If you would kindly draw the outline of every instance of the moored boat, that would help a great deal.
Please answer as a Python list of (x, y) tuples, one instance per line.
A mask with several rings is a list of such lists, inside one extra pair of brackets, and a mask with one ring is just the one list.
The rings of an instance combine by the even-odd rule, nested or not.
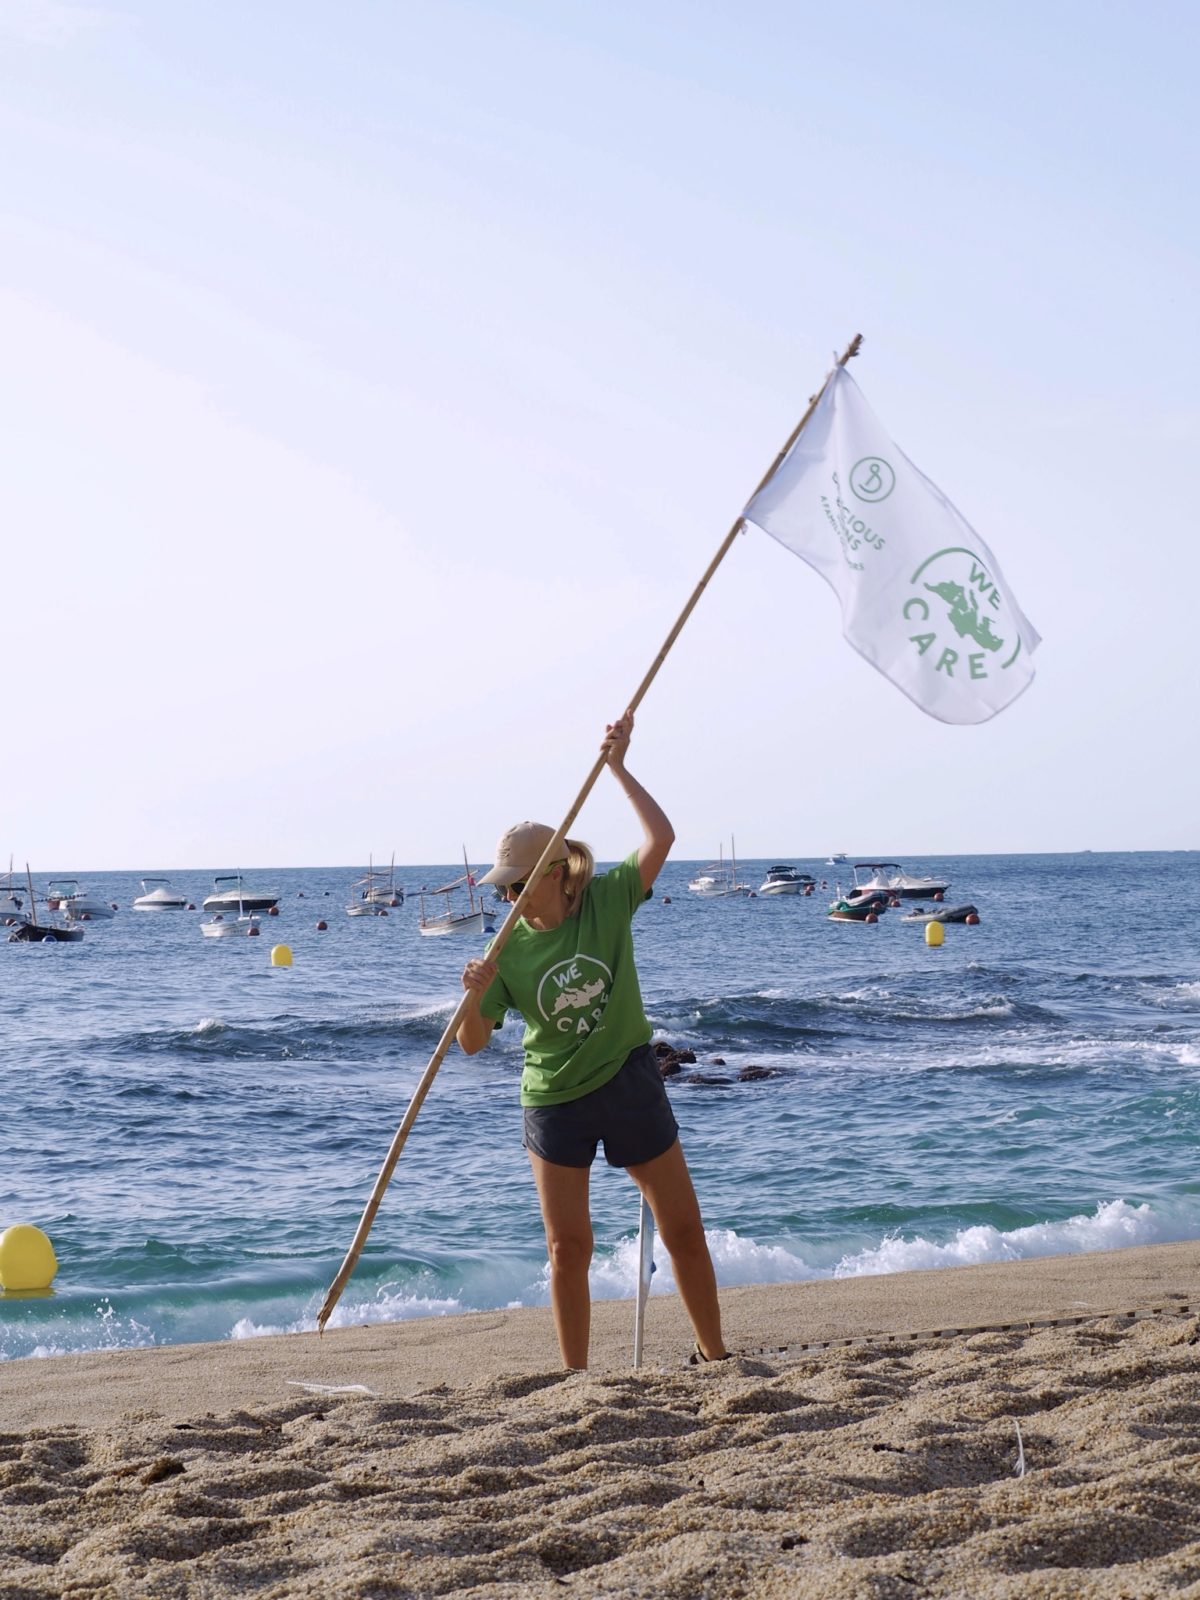
[(725, 864), (722, 845), (719, 850), (718, 862), (709, 864), (688, 885), (689, 892), (711, 898), (745, 896), (752, 893), (749, 885), (739, 881), (737, 876), (735, 843), (731, 837), (731, 859), (729, 864)]
[[(26, 874), (28, 893), (28, 911), (23, 913), (23, 919), (11, 926), (8, 942), (50, 943), (69, 942), (78, 942), (84, 938), (84, 929), (67, 924), (39, 924), (37, 917), (37, 904), (31, 875), (27, 863)], [(9, 888), (11, 893), (11, 867), (10, 863)]]
[(279, 894), (259, 888), (252, 889), (245, 886), (241, 872), (227, 875), (218, 875), (214, 880), (214, 889), (202, 902), (203, 910), (224, 912), (235, 911), (267, 911), (276, 906), (280, 898)]
[(939, 907), (935, 910), (928, 911), (920, 907), (915, 908), (901, 917), (901, 921), (907, 923), (923, 923), (936, 922), (944, 924), (978, 922), (979, 914), (976, 906), (970, 903), (954, 907)]
[(141, 880), (143, 893), (132, 901), (131, 909), (141, 911), (152, 911), (170, 909), (186, 909), (188, 902), (187, 896), (181, 893), (164, 877), (148, 877)]
[(827, 917), (832, 920), (862, 922), (875, 921), (888, 910), (886, 897), (867, 897), (857, 901), (852, 901), (845, 897), (840, 897), (831, 903)]
[(811, 893), (816, 881), (811, 875), (799, 872), (794, 866), (779, 864), (769, 868), (765, 878), (757, 892), (759, 896), (778, 895), (794, 895)]
[(894, 898), (936, 898), (946, 892), (950, 880), (916, 876), (906, 873), (898, 862), (857, 862), (853, 868), (855, 891), (867, 890), (882, 892)]
[(62, 942), (78, 942), (84, 938), (84, 930), (80, 927), (40, 924), (33, 922), (21, 922), (12, 927), (7, 942), (57, 943)]
[(202, 935), (208, 938), (220, 938), (242, 936), (255, 936), (260, 934), (259, 916), (251, 912), (242, 910), (235, 916), (225, 912), (215, 912), (212, 917), (201, 922), (200, 927)]
[[(447, 885), (433, 889), (421, 889), (419, 896), (418, 932), (427, 936), (441, 936), (461, 934), (480, 934), (490, 930), (494, 923), (494, 913), (485, 909), (483, 898), (475, 894), (475, 877), (470, 868), (464, 845), (464, 874)], [(440, 902), (442, 910), (427, 910), (427, 899), (435, 906)], [(462, 905), (465, 890), (466, 906)]]

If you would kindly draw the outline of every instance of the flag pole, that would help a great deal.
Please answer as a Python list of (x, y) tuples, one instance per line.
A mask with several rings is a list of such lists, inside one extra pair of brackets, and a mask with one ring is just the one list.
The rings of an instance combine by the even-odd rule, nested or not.
[[(350, 1247), (328, 1291), (317, 1318), (318, 1333), (322, 1333), (361, 1254), (383, 1196), (417, 1115), (465, 1016), (471, 995), (464, 992), (417, 1086), (387, 1152)], [(522, 912), (528, 896), (550, 864), (558, 858), (567, 833), (607, 763), (607, 755), (601, 751), (571, 807), (527, 878), (526, 885), (489, 948), (489, 959), (497, 959)], [(628, 705), (629, 711), (636, 711), (707, 586), (742, 529), (744, 520), (739, 514), (692, 593)], [(858, 354), (863, 335), (856, 334), (811, 400), (809, 406), (753, 493), (758, 493), (779, 467), (812, 415), (834, 372)]]

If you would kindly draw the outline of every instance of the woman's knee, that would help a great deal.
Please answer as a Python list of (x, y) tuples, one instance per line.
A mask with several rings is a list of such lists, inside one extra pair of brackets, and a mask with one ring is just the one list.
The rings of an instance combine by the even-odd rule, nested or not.
[(589, 1267), (593, 1251), (593, 1237), (590, 1231), (586, 1233), (558, 1234), (548, 1237), (548, 1250), (551, 1267), (554, 1271), (567, 1272), (585, 1270)]
[(693, 1217), (675, 1219), (660, 1230), (665, 1248), (673, 1258), (678, 1256), (688, 1259), (708, 1254), (706, 1235), (701, 1218), (698, 1214)]

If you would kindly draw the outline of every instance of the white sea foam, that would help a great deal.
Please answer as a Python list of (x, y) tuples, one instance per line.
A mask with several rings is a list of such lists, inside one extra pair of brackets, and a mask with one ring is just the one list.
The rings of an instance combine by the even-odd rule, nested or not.
[(1003, 1232), (987, 1224), (963, 1229), (943, 1245), (920, 1236), (908, 1239), (892, 1235), (877, 1245), (843, 1257), (833, 1271), (833, 1277), (853, 1277), (1053, 1255), (1109, 1250), (1195, 1236), (1195, 1225), (1175, 1224), (1154, 1212), (1149, 1204), (1133, 1206), (1122, 1199), (1099, 1203), (1095, 1212)]
[(225, 1030), (227, 1025), (219, 1019), (208, 1017), (204, 1017), (190, 1031), (197, 1035), (205, 1035), (217, 1033)]
[(1193, 980), (1179, 982), (1153, 992), (1149, 995), (1150, 1003), (1166, 1009), (1176, 1008), (1180, 1009), (1193, 1010), (1200, 1004), (1200, 981)]
[[(454, 1298), (438, 1299), (417, 1295), (382, 1292), (370, 1301), (340, 1303), (331, 1314), (327, 1326), (332, 1328), (404, 1321), (430, 1317), (456, 1315), (473, 1308)], [(317, 1325), (315, 1314), (284, 1324), (270, 1324), (257, 1322), (249, 1316), (239, 1319), (230, 1331), (229, 1338), (236, 1340), (315, 1331)]]

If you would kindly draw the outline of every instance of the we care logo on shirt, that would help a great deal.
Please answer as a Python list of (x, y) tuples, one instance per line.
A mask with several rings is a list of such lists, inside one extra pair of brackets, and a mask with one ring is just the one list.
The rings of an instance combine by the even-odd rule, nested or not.
[(604, 962), (581, 952), (549, 967), (539, 983), (537, 1001), (542, 1017), (561, 1034), (587, 1035), (598, 1025), (607, 1004), (612, 981), (612, 972)]

